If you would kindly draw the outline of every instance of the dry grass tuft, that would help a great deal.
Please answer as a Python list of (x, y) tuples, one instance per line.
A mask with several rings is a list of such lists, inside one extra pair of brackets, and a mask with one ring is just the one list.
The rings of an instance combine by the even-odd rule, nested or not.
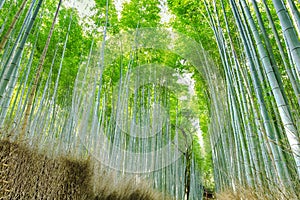
[[(235, 192), (231, 189), (228, 189), (216, 194), (216, 198), (219, 200), (296, 200), (300, 198), (299, 194), (295, 194), (295, 193), (286, 189), (283, 192), (282, 187), (280, 190), (278, 187), (274, 187), (271, 189), (261, 188), (257, 189), (251, 188), (237, 187)], [(299, 193), (299, 191), (295, 191), (297, 192)]]
[(4, 183), (0, 189), (0, 196), (6, 199), (40, 199), (45, 198), (45, 194), (48, 199), (90, 199), (91, 195), (91, 190), (88, 190), (90, 181), (89, 168), (89, 164), (85, 162), (81, 162), (64, 158), (53, 159), (41, 154), (34, 150), (31, 150), (26, 146), (5, 140), (0, 142), (0, 163), (1, 167), (0, 178), (0, 182)]
[(31, 199), (68, 199), (81, 200), (85, 199), (89, 200), (93, 199), (98, 200), (156, 200), (168, 199), (160, 193), (154, 190), (141, 180), (139, 184), (133, 179), (128, 179), (120, 178), (116, 179), (116, 175), (109, 173), (102, 169), (95, 170), (95, 165), (93, 168), (90, 161), (77, 160), (69, 157), (50, 158), (44, 154), (38, 153), (38, 151), (27, 146), (16, 142), (11, 142), (7, 140), (0, 140), (0, 199), (22, 199), (26, 200)]
[(102, 173), (97, 173), (93, 180), (95, 189), (94, 188), (96, 198), (94, 199), (99, 200), (167, 200), (172, 199), (150, 187), (146, 180), (142, 180), (138, 177), (131, 175), (132, 176), (127, 175), (126, 178), (121, 176), (115, 172), (109, 172), (104, 169), (99, 169), (100, 166), (96, 166), (94, 170)]
[(256, 200), (257, 198), (254, 194), (249, 191), (244, 190), (243, 192), (241, 191), (235, 192), (231, 190), (226, 190), (224, 191), (216, 194), (216, 198), (219, 200), (239, 200), (243, 199), (252, 200)]
[(80, 197), (84, 199), (90, 199), (93, 195), (92, 196), (91, 178), (92, 174), (90, 169), (89, 162), (86, 161), (72, 160), (64, 158), (60, 158), (62, 165), (63, 163), (64, 172), (63, 177), (65, 177), (63, 184), (65, 194), (66, 194), (71, 197)]
[[(98, 185), (96, 196), (96, 199), (99, 200), (157, 200), (170, 199), (170, 198), (163, 195), (161, 193), (154, 190), (144, 182), (136, 183), (135, 179), (131, 179), (127, 180), (123, 178), (122, 181), (115, 183), (112, 181), (105, 181), (105, 185), (101, 180), (98, 182), (102, 182)], [(112, 178), (112, 175), (107, 176)]]

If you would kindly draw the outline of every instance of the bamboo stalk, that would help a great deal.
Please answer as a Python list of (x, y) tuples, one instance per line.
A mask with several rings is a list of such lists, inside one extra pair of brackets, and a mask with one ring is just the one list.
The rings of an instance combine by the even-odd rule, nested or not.
[(57, 17), (58, 17), (59, 12), (62, 1), (63, 0), (60, 0), (58, 4), (57, 9), (55, 13), (49, 34), (41, 56), (40, 59), (34, 82), (32, 87), (31, 90), (25, 113), (22, 127), (21, 129), (20, 138), (23, 138), (25, 135), (28, 122), (29, 116), (31, 112), (32, 106), (36, 92), (38, 83), (40, 79), (43, 68), (43, 66), (48, 49), (50, 43)]
[[(22, 12), (26, 6), (26, 4), (28, 0), (23, 0), (19, 9), (15, 15), (13, 20), (7, 31), (3, 37), (0, 43), (0, 52), (2, 51), (10, 36), (10, 35), (14, 28)], [(1, 5), (0, 7), (2, 7)], [(4, 1), (3, 2), (4, 4)]]

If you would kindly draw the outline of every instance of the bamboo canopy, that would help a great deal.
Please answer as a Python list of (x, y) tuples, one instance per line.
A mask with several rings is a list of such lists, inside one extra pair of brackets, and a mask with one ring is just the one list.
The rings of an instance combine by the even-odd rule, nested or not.
[[(1, 164), (6, 167), (6, 159), (21, 148), (26, 152), (35, 151), (28, 157), (20, 152), (21, 160), (32, 160), (32, 156), (42, 160), (38, 163), (48, 163), (40, 173), (49, 170), (49, 166), (64, 166), (68, 159), (56, 162), (56, 158), (70, 156), (83, 165), (70, 162), (79, 168), (87, 163), (93, 163), (88, 180), (90, 189), (84, 198), (90, 198), (100, 190), (93, 181), (106, 173), (114, 174), (111, 188), (122, 188), (123, 176), (134, 177), (134, 187), (142, 180), (146, 180), (152, 188), (161, 192), (152, 195), (158, 198), (197, 199), (208, 198), (208, 190), (214, 190), (222, 200), (222, 194), (231, 191), (231, 199), (299, 199), (300, 172), (300, 3), (292, 0), (216, 0), (212, 1), (178, 0), (82, 1), (68, 0), (0, 0), (0, 136)], [(53, 173), (68, 174), (57, 167)], [(0, 188), (0, 195), (5, 195), (7, 189)], [(5, 182), (8, 176), (0, 176), (0, 181)], [(41, 194), (29, 194), (36, 197)]]

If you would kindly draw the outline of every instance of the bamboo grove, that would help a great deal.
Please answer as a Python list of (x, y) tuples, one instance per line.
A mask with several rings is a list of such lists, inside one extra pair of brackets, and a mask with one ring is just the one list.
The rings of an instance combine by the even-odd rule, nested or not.
[[(245, 187), (263, 188), (270, 191), (277, 191), (285, 198), (297, 199), (297, 187), (299, 187), (299, 86), (299, 24), (299, 10), (293, 1), (288, 1), (287, 6), (281, 1), (274, 1), (273, 3), (264, 1), (231, 1), (227, 2), (223, 1), (213, 4), (206, 3), (206, 7), (209, 14), (210, 22), (214, 32), (220, 54), (226, 80), (228, 99), (228, 129), (215, 134), (211, 140), (214, 153), (215, 180), (219, 183), (219, 189), (226, 187), (234, 187), (239, 184)], [(268, 198), (276, 198), (274, 195)], [(229, 25), (235, 23), (234, 27)]]
[[(208, 187), (219, 193), (230, 190), (237, 194), (250, 189), (257, 199), (299, 199), (300, 172), (300, 3), (292, 0), (200, 0), (135, 0), (125, 1), (97, 0), (93, 1), (31, 0), (0, 0), (0, 140), (21, 141), (52, 156), (71, 155), (79, 159), (91, 159), (97, 163), (95, 169), (105, 168), (121, 175), (129, 175), (149, 181), (153, 187), (176, 199), (201, 199)], [(95, 177), (101, 171), (94, 170)]]

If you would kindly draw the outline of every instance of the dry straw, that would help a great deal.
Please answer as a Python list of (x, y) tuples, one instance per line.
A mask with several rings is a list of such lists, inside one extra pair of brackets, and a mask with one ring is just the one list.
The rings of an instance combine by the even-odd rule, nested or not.
[(217, 199), (220, 200), (295, 200), (300, 199), (300, 193), (296, 194), (295, 194), (292, 189), (291, 191), (285, 190), (286, 191), (279, 190), (281, 189), (276, 186), (272, 187), (269, 187), (272, 189), (264, 188), (265, 187), (257, 188), (246, 188), (241, 186), (237, 186), (234, 191), (231, 189), (226, 189), (221, 192), (216, 194)]
[(103, 168), (92, 165), (90, 161), (86, 160), (85, 161), (71, 158), (66, 156), (62, 157), (51, 158), (23, 144), (6, 140), (0, 140), (0, 199), (76, 199), (80, 200), (84, 199), (107, 200), (154, 200), (169, 199), (159, 192), (154, 190), (143, 181), (137, 181), (133, 178), (128, 179), (116, 179), (113, 173), (106, 172)]

